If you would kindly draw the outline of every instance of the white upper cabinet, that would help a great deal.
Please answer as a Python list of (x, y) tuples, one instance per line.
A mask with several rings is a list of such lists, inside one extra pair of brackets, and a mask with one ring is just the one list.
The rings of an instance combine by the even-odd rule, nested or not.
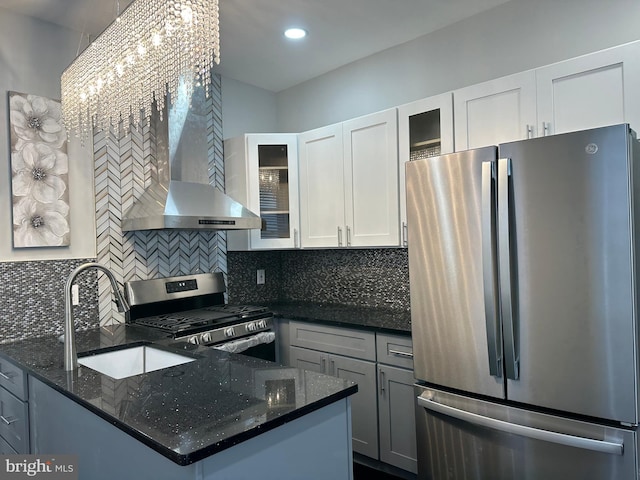
[(397, 118), (395, 108), (299, 134), (301, 243), (302, 247), (397, 246), (399, 241), (397, 138)]
[(299, 151), (301, 243), (303, 247), (339, 247), (343, 241), (344, 232), (340, 232), (345, 226), (345, 213), (342, 124), (336, 124), (306, 132), (299, 135), (298, 141)]
[(398, 149), (397, 112), (395, 108), (343, 122), (343, 135), (345, 183), (345, 194), (346, 246), (399, 246)]
[(455, 145), (456, 151), (459, 151), (529, 138), (535, 136), (536, 112), (535, 71), (527, 71), (464, 88), (454, 91)]
[(227, 236), (227, 250), (241, 250), (295, 248), (299, 247), (299, 212), (298, 177), (297, 134), (248, 134), (243, 136), (225, 141), (225, 179), (226, 193), (261, 217), (264, 228), (245, 231), (228, 231)]
[(632, 43), (575, 58), (545, 67), (536, 70), (537, 94), (537, 108), (539, 136), (574, 131), (627, 122), (634, 128), (640, 128), (638, 114), (640, 107), (640, 44)]
[(398, 109), (399, 197), (401, 233), (401, 246), (407, 246), (406, 215), (405, 163), (409, 161), (454, 152), (454, 144), (453, 103), (452, 93), (450, 92), (402, 105)]
[(500, 78), (454, 91), (455, 136), (456, 150), (462, 150), (552, 134), (556, 134), (626, 122), (634, 129), (640, 129), (640, 59), (640, 42), (634, 42), (521, 73)]

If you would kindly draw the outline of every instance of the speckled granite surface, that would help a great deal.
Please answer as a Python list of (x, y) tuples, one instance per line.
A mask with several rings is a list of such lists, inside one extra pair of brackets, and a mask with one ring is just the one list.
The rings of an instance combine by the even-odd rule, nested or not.
[(363, 328), (375, 331), (411, 335), (411, 316), (409, 311), (382, 308), (378, 307), (362, 307), (334, 304), (326, 304), (310, 302), (275, 302), (267, 304), (276, 317), (330, 324), (338, 326)]
[[(63, 370), (63, 346), (55, 336), (13, 342), (0, 346), (0, 355), (11, 360), (45, 383), (178, 464), (185, 465), (195, 462), (355, 393), (358, 387), (350, 381), (284, 366), (244, 356), (221, 352), (215, 349), (179, 343), (181, 353), (194, 356), (196, 361), (157, 371), (118, 380), (81, 366), (72, 375)], [(117, 325), (77, 333), (77, 348), (80, 356), (85, 352), (151, 340), (162, 347), (166, 340), (146, 329), (128, 325)]]

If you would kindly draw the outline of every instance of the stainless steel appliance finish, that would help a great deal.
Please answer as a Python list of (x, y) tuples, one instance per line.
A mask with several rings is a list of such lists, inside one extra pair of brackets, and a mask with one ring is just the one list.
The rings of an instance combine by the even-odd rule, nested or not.
[(429, 455), (418, 455), (419, 478), (481, 480), (522, 480), (556, 479), (573, 480), (636, 479), (637, 431), (587, 422), (471, 398), (422, 387), (415, 387), (418, 403), (416, 421), (419, 448), (438, 444), (437, 450), (428, 447)]
[(169, 113), (165, 109), (163, 122), (155, 109), (152, 116), (157, 140), (157, 177), (142, 195), (123, 216), (122, 225), (123, 231), (159, 229), (220, 229), (224, 230), (261, 228), (261, 218), (213, 186), (209, 184), (206, 103), (203, 87), (196, 87), (191, 100), (184, 95), (178, 95), (173, 100)]
[[(448, 409), (451, 397), (439, 394), (428, 400), (419, 400), (420, 429), (429, 429), (419, 437), (420, 478), (599, 478), (624, 479), (620, 465), (637, 462), (636, 428), (638, 423), (638, 372), (636, 290), (636, 185), (640, 149), (627, 124), (517, 142), (407, 163), (406, 169), (411, 301), (415, 377), (426, 387), (450, 389), (470, 398), (485, 398), (489, 417), (519, 425), (505, 430), (503, 423), (484, 421)], [(564, 415), (582, 419), (597, 431), (607, 425), (615, 425), (624, 460), (613, 460), (603, 456), (598, 467), (584, 468), (585, 476), (568, 476), (538, 455), (580, 457), (582, 448), (549, 441), (550, 436), (528, 440), (531, 428), (547, 430), (543, 423), (532, 426), (533, 410), (542, 410), (560, 419)], [(437, 432), (462, 437), (458, 454), (443, 451), (446, 438), (435, 439)], [(464, 473), (453, 461), (461, 455), (479, 461), (477, 474)], [(481, 461), (480, 450), (492, 450), (495, 441), (500, 445), (489, 461)], [(522, 462), (540, 472), (546, 475), (528, 476)], [(458, 410), (471, 411), (476, 407), (458, 403)], [(584, 438), (598, 439), (586, 426)]]
[[(131, 307), (126, 320), (141, 327), (153, 328), (167, 333), (167, 338), (199, 345), (210, 345), (220, 349), (222, 343), (236, 342), (240, 339), (246, 340), (244, 347), (251, 348), (274, 342), (272, 314), (266, 307), (247, 305), (228, 305), (224, 303), (224, 293), (226, 289), (222, 272), (126, 282), (125, 292)], [(235, 343), (230, 351), (242, 351), (242, 347)], [(273, 354), (269, 353), (268, 358), (275, 360), (275, 348)], [(270, 331), (270, 335), (263, 334)]]

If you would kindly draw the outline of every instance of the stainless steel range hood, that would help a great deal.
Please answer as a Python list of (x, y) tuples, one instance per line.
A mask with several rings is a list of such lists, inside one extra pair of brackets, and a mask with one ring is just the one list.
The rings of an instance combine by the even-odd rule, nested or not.
[(125, 213), (122, 222), (122, 231), (166, 229), (183, 229), (232, 230), (261, 228), (261, 218), (208, 183), (208, 154), (206, 100), (203, 89), (198, 86), (189, 100), (186, 94), (186, 88), (182, 88), (162, 121), (158, 112), (154, 110), (151, 121), (155, 123), (157, 146), (157, 179)]

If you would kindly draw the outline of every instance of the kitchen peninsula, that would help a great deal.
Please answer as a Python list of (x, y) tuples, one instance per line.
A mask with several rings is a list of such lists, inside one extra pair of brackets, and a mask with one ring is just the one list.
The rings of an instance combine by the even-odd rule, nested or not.
[[(64, 372), (62, 344), (54, 337), (44, 337), (0, 345), (0, 372), (17, 372), (9, 376), (19, 384), (23, 375), (28, 398), (28, 444), (32, 454), (77, 454), (79, 478), (102, 479), (125, 478), (184, 479), (254, 479), (258, 471), (261, 478), (350, 479), (352, 475), (350, 396), (358, 390), (353, 382), (196, 345), (179, 345), (180, 354), (195, 358), (192, 362), (117, 380), (84, 366), (73, 372)], [(151, 343), (163, 349), (162, 338), (150, 338), (149, 332), (130, 325), (117, 325), (76, 333), (79, 354), (100, 349), (114, 349), (122, 345)]]

